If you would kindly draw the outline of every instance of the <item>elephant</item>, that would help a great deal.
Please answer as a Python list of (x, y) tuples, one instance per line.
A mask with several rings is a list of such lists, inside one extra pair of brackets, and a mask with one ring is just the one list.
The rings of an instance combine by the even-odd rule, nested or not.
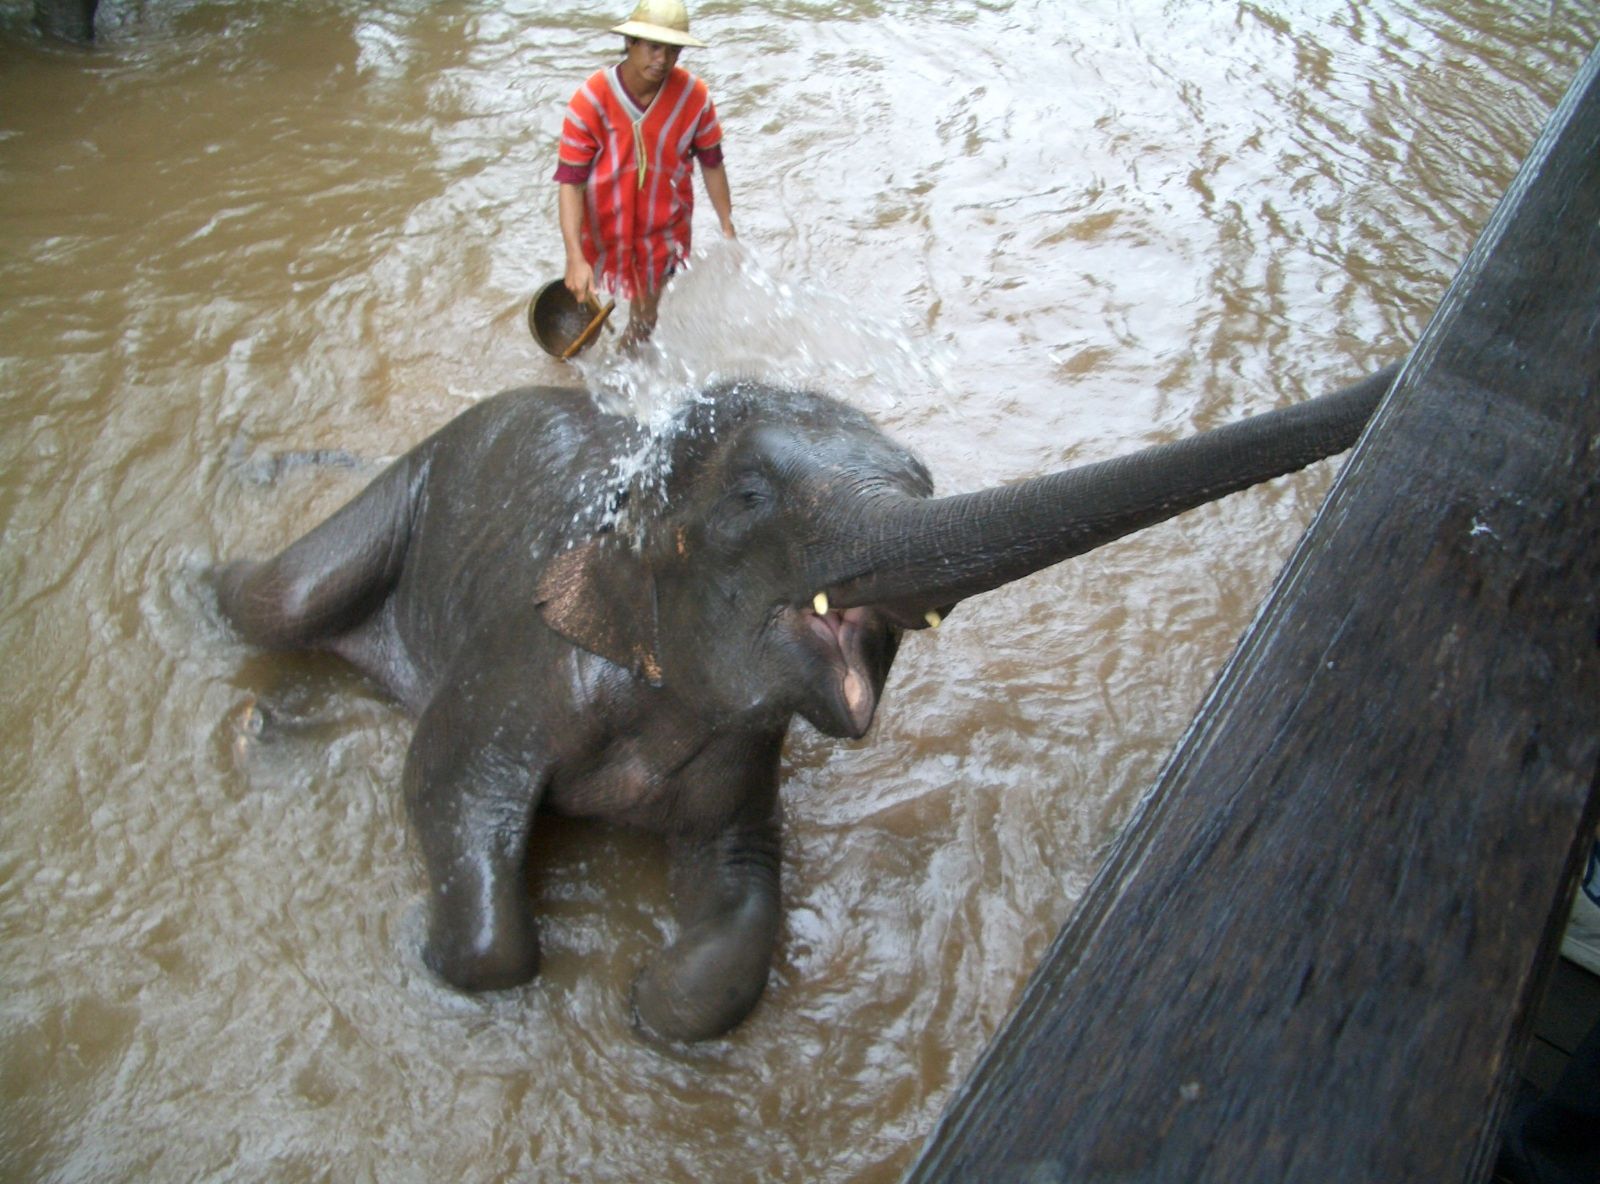
[(677, 935), (634, 979), (630, 1019), (647, 1037), (683, 1043), (723, 1036), (744, 1019), (763, 993), (780, 928), (779, 752), (795, 715), (830, 737), (860, 738), (869, 730), (903, 633), (936, 626), (959, 602), (1194, 507), (1349, 448), (1395, 377), (1397, 364), (1332, 393), (1126, 456), (967, 494), (935, 497), (928, 469), (861, 412), (822, 393), (738, 381), (691, 397), (664, 431), (598, 409), (585, 391), (541, 386), (510, 390), (477, 403), (390, 465), (350, 502), (271, 559), (233, 559), (214, 572), (219, 609), (241, 638), (259, 648), (328, 650), (354, 665), (416, 717), (401, 781), (428, 882), (423, 962), (451, 985), (470, 992), (513, 988), (536, 975), (541, 953), (525, 877), (528, 841), (539, 811), (602, 818), (665, 836)]

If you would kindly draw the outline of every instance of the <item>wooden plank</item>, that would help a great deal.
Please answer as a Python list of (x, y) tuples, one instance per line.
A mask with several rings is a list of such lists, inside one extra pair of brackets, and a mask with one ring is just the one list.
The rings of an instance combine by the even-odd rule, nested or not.
[(1485, 1179), (1581, 857), (1600, 802), (1600, 538), (1600, 50), (1579, 74), (1475, 247), (1322, 510), (1159, 781), (908, 1175), (909, 1181), (1441, 1181)]

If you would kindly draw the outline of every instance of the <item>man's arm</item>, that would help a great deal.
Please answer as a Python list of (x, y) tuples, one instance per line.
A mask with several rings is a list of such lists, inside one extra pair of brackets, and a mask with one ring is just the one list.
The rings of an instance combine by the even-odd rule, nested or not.
[(736, 234), (732, 219), (732, 204), (730, 188), (724, 165), (708, 166), (702, 164), (702, 175), (708, 197), (721, 225), (723, 235), (728, 238), (735, 238)]
[(582, 251), (582, 231), (585, 213), (586, 185), (562, 182), (559, 186), (559, 222), (566, 255), (565, 287), (581, 302), (587, 302), (596, 298), (593, 270)]

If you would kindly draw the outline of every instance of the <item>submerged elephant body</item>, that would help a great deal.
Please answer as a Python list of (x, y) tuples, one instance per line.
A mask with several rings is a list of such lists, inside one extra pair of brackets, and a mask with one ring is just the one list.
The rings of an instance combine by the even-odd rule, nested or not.
[(506, 392), (470, 409), (395, 463), (350, 504), (271, 560), (230, 563), (218, 576), (220, 607), (246, 640), (266, 647), (328, 649), (355, 664), (418, 717), (404, 772), (406, 800), (426, 862), (431, 897), (424, 960), (462, 989), (509, 988), (537, 973), (538, 943), (524, 876), (528, 838), (539, 808), (646, 827), (668, 838), (680, 934), (635, 983), (637, 1018), (669, 1040), (708, 1039), (737, 1025), (762, 994), (779, 925), (777, 792), (781, 744), (795, 714), (829, 735), (859, 737), (869, 728), (902, 632), (936, 623), (957, 602), (1214, 498), (1349, 447), (1394, 375), (1391, 368), (1342, 392), (1127, 458), (960, 497), (935, 499), (926, 469), (859, 413), (823, 395), (736, 384), (690, 402), (671, 429), (653, 438), (633, 421), (599, 412), (583, 392), (542, 388)]

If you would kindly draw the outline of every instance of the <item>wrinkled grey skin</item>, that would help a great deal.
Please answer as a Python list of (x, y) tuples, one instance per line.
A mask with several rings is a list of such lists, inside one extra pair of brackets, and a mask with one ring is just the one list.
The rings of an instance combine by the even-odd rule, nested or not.
[(95, 15), (99, 0), (34, 0), (34, 16), (36, 25), (48, 36), (83, 43), (93, 40)]
[[(607, 819), (663, 833), (670, 847), (679, 936), (636, 980), (635, 1014), (652, 1033), (678, 1042), (716, 1037), (741, 1022), (762, 994), (779, 925), (778, 767), (782, 741), (795, 714), (830, 736), (861, 737), (870, 725), (901, 635), (973, 595), (1230, 492), (1348, 448), (1394, 376), (1391, 368), (1345, 391), (1129, 457), (974, 494), (936, 499), (924, 466), (859, 413), (822, 395), (745, 385), (715, 390), (683, 411), (675, 430), (652, 443), (632, 421), (598, 412), (582, 391), (511, 390), (473, 407), (395, 463), (350, 504), (271, 560), (229, 563), (217, 576), (221, 609), (244, 638), (262, 647), (332, 650), (365, 672), (418, 717), (404, 772), (405, 797), (425, 858), (431, 905), (423, 958), (443, 978), (467, 991), (514, 987), (537, 973), (539, 947), (524, 876), (529, 833), (539, 809)], [(653, 447), (659, 476), (619, 481), (614, 461)]]

